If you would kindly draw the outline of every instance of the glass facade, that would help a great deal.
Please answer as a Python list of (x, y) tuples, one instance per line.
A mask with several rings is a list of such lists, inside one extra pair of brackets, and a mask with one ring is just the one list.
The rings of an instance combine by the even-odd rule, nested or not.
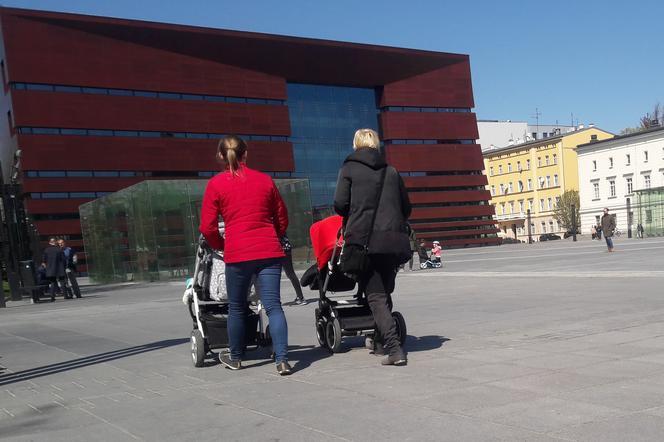
[(344, 160), (352, 151), (352, 142), (355, 131), (360, 128), (371, 128), (378, 131), (378, 113), (376, 91), (372, 88), (360, 88), (289, 83), (287, 87), (292, 142), (296, 171), (293, 176), (310, 179), (312, 206), (322, 215), (332, 206), (338, 172)]
[(653, 188), (635, 191), (638, 203), (638, 213), (637, 222), (643, 226), (644, 230), (644, 236), (664, 236), (664, 187)]
[[(152, 180), (145, 181), (80, 206), (80, 217), (89, 275), (95, 282), (149, 281), (189, 277), (193, 271), (196, 249), (199, 235), (200, 211), (202, 198), (207, 182), (203, 180)], [(288, 207), (290, 223), (288, 234), (294, 246), (293, 255), (295, 261), (305, 261), (309, 259), (309, 229), (312, 219), (308, 181), (301, 179), (274, 180)]]

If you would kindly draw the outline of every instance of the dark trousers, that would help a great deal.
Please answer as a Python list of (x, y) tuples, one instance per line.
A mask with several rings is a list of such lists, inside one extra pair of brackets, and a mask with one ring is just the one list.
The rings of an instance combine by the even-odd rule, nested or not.
[(374, 338), (375, 342), (382, 343), (389, 354), (395, 354), (400, 348), (400, 344), (399, 339), (396, 333), (396, 325), (391, 314), (392, 306), (391, 294), (394, 290), (397, 265), (392, 255), (370, 255), (370, 264), (368, 272), (361, 278), (361, 284), (366, 297), (375, 322), (378, 333)]
[(58, 284), (59, 284), (63, 294), (66, 296), (66, 288), (65, 277), (48, 277), (51, 298), (55, 298), (57, 289), (58, 289)]
[(287, 252), (285, 257), (283, 259), (282, 266), (284, 272), (292, 284), (296, 293), (297, 298), (303, 298), (303, 294), (301, 286), (298, 278), (294, 270), (292, 258), (292, 253)]
[(76, 277), (75, 271), (71, 270), (72, 269), (67, 269), (66, 271), (67, 279), (71, 288), (72, 293), (71, 294), (72, 296), (76, 296), (77, 298), (81, 298), (81, 294), (79, 286)]

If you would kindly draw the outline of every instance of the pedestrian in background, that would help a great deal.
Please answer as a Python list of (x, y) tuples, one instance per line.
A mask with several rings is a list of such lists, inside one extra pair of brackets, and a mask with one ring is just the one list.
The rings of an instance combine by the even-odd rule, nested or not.
[(613, 252), (614, 247), (612, 238), (616, 228), (616, 224), (615, 217), (609, 213), (609, 208), (604, 208), (603, 215), (601, 219), (601, 229), (604, 235), (608, 250), (608, 252)]
[(66, 246), (65, 239), (59, 239), (57, 242), (59, 247), (62, 249), (65, 259), (65, 264), (66, 282), (68, 281), (72, 293), (69, 293), (69, 300), (74, 296), (77, 298), (81, 298), (81, 292), (76, 277), (76, 266), (77, 260), (75, 251), (70, 247)]
[(66, 299), (67, 297), (67, 293), (65, 283), (65, 259), (63, 251), (57, 244), (55, 236), (54, 237), (49, 238), (49, 244), (43, 252), (42, 265), (46, 271), (46, 277), (49, 283), (50, 288), (51, 302), (55, 301), (56, 292), (59, 284)]
[(409, 236), (411, 255), (409, 262), (409, 270), (412, 271), (413, 267), (414, 257), (418, 250), (417, 238), (416, 233), (412, 227), (412, 226), (408, 225), (409, 231), (410, 231)]
[(638, 224), (637, 225), (637, 237), (643, 239), (644, 235), (644, 229), (641, 223), (640, 223)]
[(306, 305), (306, 301), (304, 298), (301, 286), (298, 278), (295, 272), (292, 257), (292, 250), (293, 246), (285, 234), (280, 240), (285, 256), (283, 260), (283, 270), (293, 286), (296, 293), (296, 297), (292, 304), (299, 305)]
[(602, 238), (602, 228), (601, 223), (596, 226), (597, 238), (599, 240), (603, 239)]

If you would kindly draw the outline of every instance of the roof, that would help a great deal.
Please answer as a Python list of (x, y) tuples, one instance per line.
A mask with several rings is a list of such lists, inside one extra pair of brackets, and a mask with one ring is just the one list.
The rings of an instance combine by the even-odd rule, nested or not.
[(654, 133), (661, 132), (664, 136), (664, 126), (657, 126), (657, 127), (646, 129), (636, 132), (628, 134), (615, 136), (613, 138), (586, 143), (578, 145), (577, 148), (582, 148), (590, 146), (596, 147), (595, 146), (609, 142), (615, 142), (630, 138), (646, 135), (649, 135)]
[(482, 152), (485, 157), (490, 156), (496, 153), (503, 153), (508, 152), (513, 150), (517, 150), (534, 145), (541, 144), (547, 144), (553, 141), (558, 141), (565, 137), (584, 132), (593, 129), (604, 131), (602, 132), (611, 133), (603, 129), (594, 126), (592, 127), (587, 127), (573, 131), (560, 134), (555, 136), (527, 142), (515, 145), (494, 149), (489, 149)]

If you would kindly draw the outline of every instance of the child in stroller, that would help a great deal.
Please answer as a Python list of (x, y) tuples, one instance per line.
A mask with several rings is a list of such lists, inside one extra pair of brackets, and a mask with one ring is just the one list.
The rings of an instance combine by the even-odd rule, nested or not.
[[(362, 287), (358, 287), (357, 293), (350, 299), (329, 296), (329, 292), (346, 292), (355, 290), (357, 283), (339, 270), (339, 258), (343, 243), (342, 218), (338, 216), (332, 216), (311, 225), (310, 234), (316, 263), (309, 268), (301, 278), (301, 285), (319, 291), (319, 304), (315, 311), (315, 324), (317, 340), (320, 345), (334, 353), (341, 352), (342, 336), (366, 336), (365, 344), (376, 354), (380, 354), (381, 342), (377, 334), (376, 325)], [(400, 343), (403, 345), (407, 336), (406, 323), (401, 313), (394, 311), (392, 315), (396, 323)]]
[[(199, 241), (199, 245), (196, 256), (194, 276), (186, 281), (186, 289), (183, 296), (183, 303), (188, 306), (189, 312), (193, 321), (193, 329), (191, 333), (191, 356), (195, 367), (202, 367), (208, 354), (214, 349), (229, 348), (227, 326), (229, 305), (226, 294), (225, 279), (225, 267), (221, 253), (211, 249), (201, 234)], [(248, 293), (247, 329), (245, 340), (246, 346), (266, 347), (271, 345), (267, 315), (258, 297), (254, 294)]]
[(420, 269), (435, 268), (442, 268), (442, 263), (440, 257), (440, 252), (437, 258), (435, 252), (436, 248), (437, 243), (440, 251), (439, 241), (433, 241), (434, 248), (433, 248), (430, 256), (426, 248), (425, 242), (422, 240), (418, 249), (418, 253), (420, 264)]

